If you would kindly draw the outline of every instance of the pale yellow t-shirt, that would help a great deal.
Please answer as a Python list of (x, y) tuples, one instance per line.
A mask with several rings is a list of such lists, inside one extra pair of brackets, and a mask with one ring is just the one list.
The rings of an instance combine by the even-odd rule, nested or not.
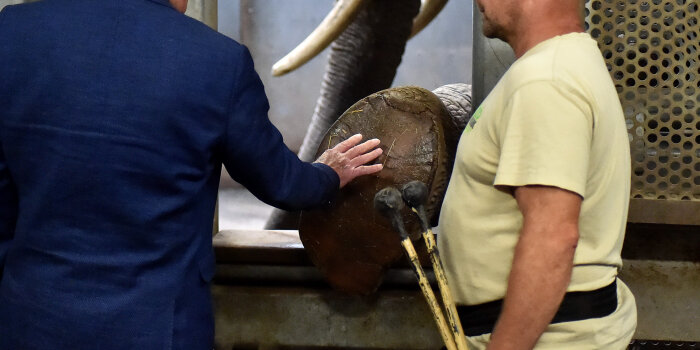
[(475, 113), (460, 140), (454, 168), (441, 211), (438, 242), (450, 285), (458, 304), (477, 304), (503, 298), (523, 217), (513, 196), (495, 187), (502, 186), (544, 185), (559, 187), (579, 194), (583, 199), (579, 222), (579, 239), (569, 291), (593, 290), (609, 284), (616, 278), (621, 262), (621, 250), (626, 223), (630, 189), (630, 158), (629, 141), (622, 109), (615, 88), (596, 43), (586, 33), (572, 33), (544, 41), (531, 49), (514, 63)]

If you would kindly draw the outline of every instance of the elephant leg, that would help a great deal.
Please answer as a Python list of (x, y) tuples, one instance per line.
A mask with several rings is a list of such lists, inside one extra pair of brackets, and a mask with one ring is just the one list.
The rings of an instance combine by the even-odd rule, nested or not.
[[(413, 25), (413, 19), (418, 13), (420, 6), (420, 0), (373, 0), (360, 12), (355, 20), (332, 44), (325, 75), (323, 79), (320, 96), (317, 101), (313, 116), (298, 156), (305, 161), (313, 161), (320, 141), (330, 127), (346, 109), (359, 100), (373, 93), (390, 87), (393, 81)], [(299, 213), (274, 210), (267, 222), (265, 229), (298, 229)]]
[(441, 86), (432, 91), (441, 101), (444, 104), (450, 115), (454, 129), (457, 134), (456, 138), (458, 139), (471, 117), (473, 112), (472, 99), (472, 86), (464, 83), (455, 83)]

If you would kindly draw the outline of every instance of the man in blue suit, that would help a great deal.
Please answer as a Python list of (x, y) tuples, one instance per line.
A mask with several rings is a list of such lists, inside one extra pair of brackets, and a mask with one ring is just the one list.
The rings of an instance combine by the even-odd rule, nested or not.
[(280, 134), (267, 118), (268, 102), (247, 49), (183, 15), (187, 0), (50, 0), (5, 8), (0, 14), (0, 349), (211, 349), (213, 345), (213, 323), (209, 287), (214, 271), (211, 237), (213, 213), (222, 162), (234, 178), (265, 202), (281, 208), (296, 209), (320, 205), (354, 177), (379, 171), (382, 165), (363, 165), (379, 156), (378, 139), (360, 144), (359, 134), (327, 152), (314, 164), (302, 163), (284, 144)]

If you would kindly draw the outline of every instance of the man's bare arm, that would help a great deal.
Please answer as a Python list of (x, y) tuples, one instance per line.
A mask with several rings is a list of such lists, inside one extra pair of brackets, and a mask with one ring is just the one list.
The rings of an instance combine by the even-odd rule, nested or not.
[(573, 263), (573, 258), (579, 237), (578, 222), (582, 199), (575, 193), (555, 187), (541, 186), (524, 186), (515, 189), (514, 194), (524, 218), (519, 240), (516, 247), (503, 309), (492, 336), (488, 349), (532, 349), (554, 316), (562, 300), (570, 281)]

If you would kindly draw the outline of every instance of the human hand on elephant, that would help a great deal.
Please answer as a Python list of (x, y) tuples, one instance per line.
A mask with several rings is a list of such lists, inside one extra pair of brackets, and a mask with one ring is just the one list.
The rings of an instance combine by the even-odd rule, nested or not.
[(383, 166), (382, 164), (365, 165), (378, 157), (382, 154), (382, 149), (377, 147), (381, 141), (377, 139), (372, 139), (359, 144), (362, 139), (362, 134), (356, 134), (332, 148), (324, 151), (315, 163), (321, 163), (329, 166), (337, 173), (340, 179), (340, 189), (355, 178), (361, 176), (375, 173), (382, 170)]

